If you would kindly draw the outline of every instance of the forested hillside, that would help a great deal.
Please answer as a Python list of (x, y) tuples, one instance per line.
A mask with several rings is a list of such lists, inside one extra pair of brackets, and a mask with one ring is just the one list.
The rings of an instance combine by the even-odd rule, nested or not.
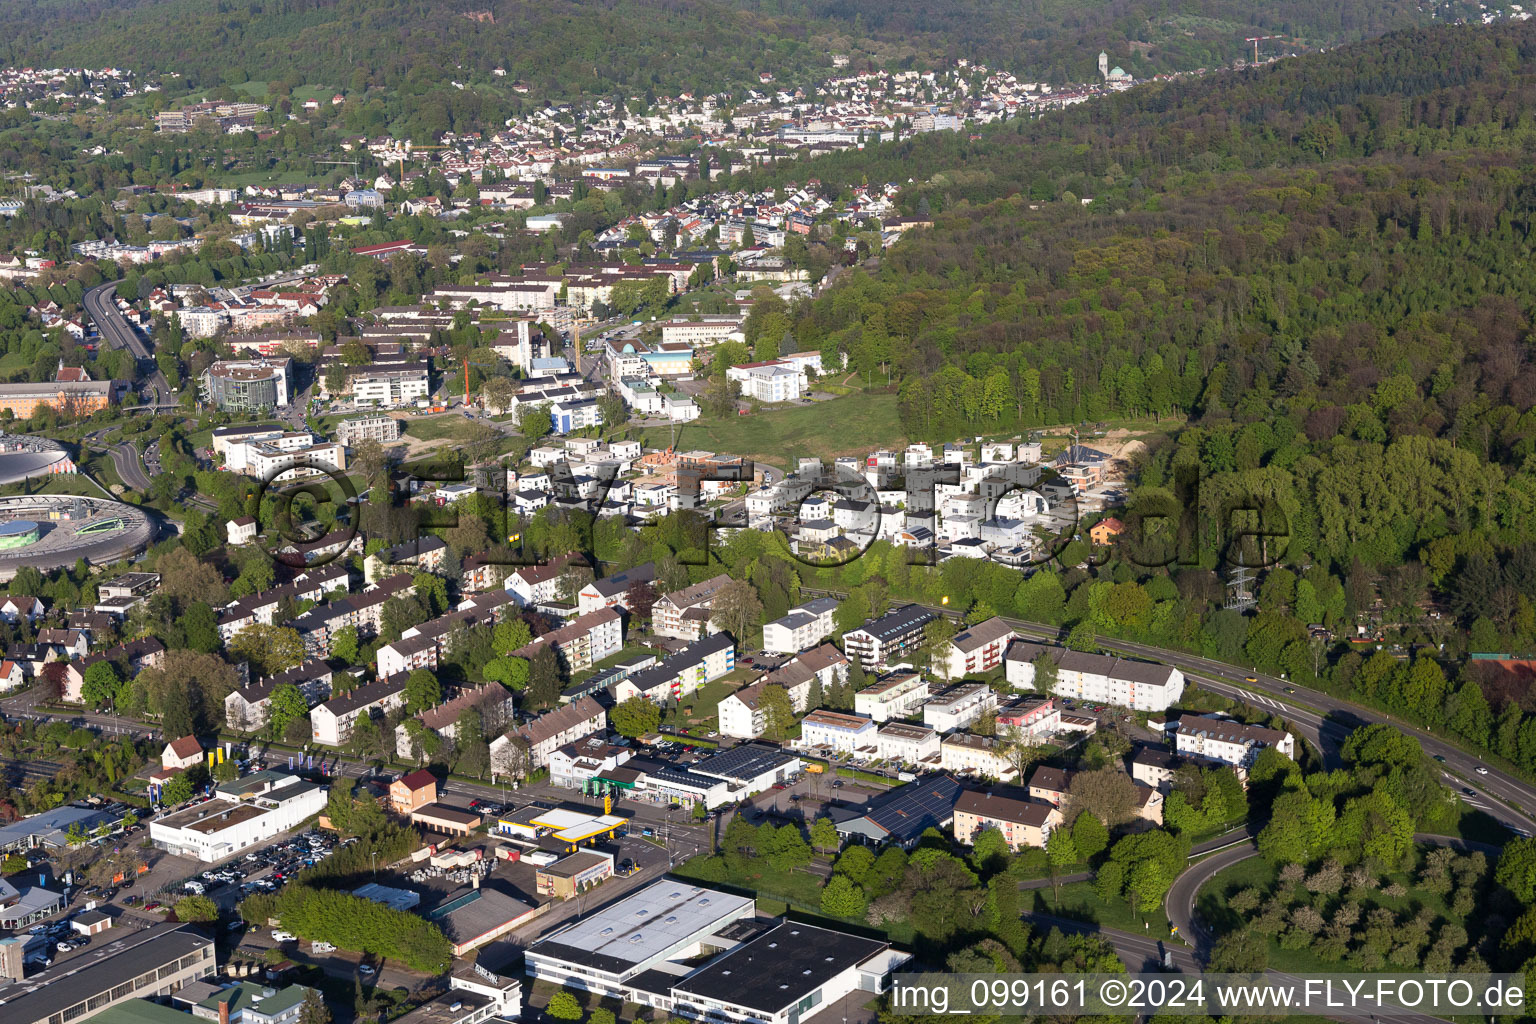
[(258, 0), (212, 4), (199, 0), (3, 0), (0, 20), (11, 28), (0, 42), (0, 64), (126, 66), (140, 72), (177, 72), (196, 88), (284, 79), (358, 91), (376, 85), (407, 101), (451, 80), (487, 83), (494, 68), (505, 68), (505, 102), (516, 103), (510, 83), (527, 82), (535, 99), (583, 94), (616, 95), (622, 100), (690, 89), (700, 94), (755, 80), (762, 70), (786, 74), (831, 68), (828, 41), (797, 20), (737, 9), (722, 0), (477, 0), (433, 4), (424, 0)]
[(913, 0), (743, 0), (748, 6), (770, 13), (790, 13), (847, 26), (853, 35), (916, 41), (950, 57), (968, 57), (1051, 82), (1079, 81), (1092, 76), (1095, 54), (1104, 49), (1115, 62), (1140, 77), (1160, 71), (1185, 70), (1225, 63), (1250, 52), (1246, 37), (1278, 36), (1265, 44), (1269, 53), (1294, 45), (1310, 48), (1363, 39), (1438, 19), (1476, 18), (1486, 9), (1460, 1), (1436, 5), (1393, 0), (1360, 0), (1329, 4), (1306, 0), (1254, 3), (1243, 0), (958, 0), (937, 4)]
[[(1531, 347), (1536, 91), (1536, 26), (1410, 32), (1261, 70), (1134, 92), (1054, 118), (1007, 126), (975, 143), (939, 139), (888, 150), (870, 178), (903, 171), (918, 180), (905, 200), (935, 220), (883, 254), (877, 271), (848, 273), (815, 301), (785, 310), (755, 307), (754, 325), (778, 311), (801, 346), (848, 353), (855, 371), (899, 382), (900, 411), (909, 436), (935, 440), (1070, 422), (1156, 417), (1168, 436), (1140, 458), (1133, 507), (1167, 493), (1178, 465), (1200, 468), (1204, 568), (1218, 566), (1224, 498), (1269, 500), (1284, 513), (1283, 569), (1266, 573), (1257, 618), (1221, 611), (1216, 577), (1173, 567), (1180, 599), (1128, 628), (1113, 614), (1094, 624), (1328, 682), (1430, 722), (1447, 722), (1475, 741), (1536, 767), (1536, 724), (1529, 749), (1514, 740), (1526, 696), (1504, 705), (1511, 724), (1492, 737), (1487, 705), (1465, 688), (1455, 699), (1428, 657), (1421, 675), (1386, 681), (1393, 659), (1362, 676), (1359, 656), (1309, 642), (1306, 626), (1376, 621), (1448, 651), (1536, 650), (1536, 366)], [(1167, 591), (1165, 574), (1123, 560), (1089, 577), (1150, 594)], [(826, 182), (840, 179), (836, 158), (818, 169)], [(1077, 570), (1062, 582), (1075, 599)]]
[[(125, 66), (142, 72), (177, 72), (194, 88), (281, 80), (361, 91), (368, 85), (388, 87), (408, 101), (450, 81), (489, 83), (493, 67), (506, 69), (505, 84), (527, 82), (533, 99), (615, 93), (626, 99), (691, 90), (697, 94), (754, 84), (764, 70), (793, 84), (827, 76), (833, 52), (849, 53), (857, 64), (970, 58), (1038, 80), (1064, 83), (1094, 78), (1100, 49), (1136, 76), (1215, 65), (1243, 56), (1248, 35), (1276, 35), (1272, 50), (1329, 46), (1424, 22), (1482, 13), (1463, 0), (1428, 6), (1409, 0), (1358, 0), (1347, 4), (1294, 0), (1257, 5), (1240, 0), (1027, 0), (969, 0), (940, 4), (854, 0), (512, 0), (256, 0), (210, 4), (201, 0), (0, 0), (0, 21), (9, 27), (0, 44), (0, 62), (15, 65)], [(518, 95), (493, 88), (489, 95), (515, 106)]]

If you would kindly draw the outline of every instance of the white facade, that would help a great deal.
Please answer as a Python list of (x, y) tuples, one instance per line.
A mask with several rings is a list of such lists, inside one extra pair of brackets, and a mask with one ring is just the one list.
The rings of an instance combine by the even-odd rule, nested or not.
[(1289, 757), (1295, 757), (1294, 738), (1287, 732), (1250, 725), (1214, 716), (1186, 715), (1180, 718), (1175, 736), (1175, 749), (1180, 755), (1216, 761), (1235, 766), (1248, 766), (1261, 749), (1272, 747)]
[(176, 855), (192, 857), (204, 862), (219, 861), (249, 847), (264, 843), (289, 830), (324, 809), (328, 790), (302, 781), (296, 776), (283, 775), (275, 779), (272, 788), (241, 800), (219, 797), (150, 822), (150, 839), (159, 848)]
[(1145, 711), (1164, 711), (1177, 702), (1184, 689), (1184, 674), (1174, 667), (1073, 651), (1033, 644), (1020, 640), (1010, 646), (1006, 659), (1006, 679), (1016, 689), (1034, 689), (1034, 660), (1043, 653), (1057, 662), (1057, 680), (1052, 692), (1055, 696), (1109, 704)]
[(901, 722), (889, 722), (878, 728), (876, 749), (879, 759), (905, 763), (914, 763), (938, 760), (941, 755), (941, 740), (938, 732), (931, 727)]
[(787, 402), (799, 399), (803, 392), (803, 380), (798, 368), (788, 364), (777, 362), (733, 366), (727, 370), (727, 378), (740, 382), (743, 396), (753, 398), (765, 403)]
[(949, 732), (964, 728), (998, 706), (997, 694), (987, 686), (978, 682), (953, 687), (933, 697), (923, 705), (923, 722), (941, 732)]
[(810, 712), (801, 722), (800, 746), (806, 749), (826, 749), (842, 753), (852, 753), (858, 750), (876, 748), (877, 726), (872, 720), (861, 716), (822, 710)]
[(884, 722), (909, 717), (930, 697), (929, 683), (916, 672), (898, 672), (855, 694), (855, 711), (878, 722)]
[(771, 654), (789, 654), (807, 650), (835, 631), (834, 616), (839, 602), (831, 598), (819, 598), (805, 603), (790, 610), (784, 617), (765, 624), (763, 628), (763, 649)]
[(967, 772), (1008, 782), (1017, 776), (1017, 770), (1002, 753), (1002, 746), (995, 738), (979, 736), (966, 733), (958, 733), (944, 738), (941, 745), (941, 768), (945, 771), (958, 774)]

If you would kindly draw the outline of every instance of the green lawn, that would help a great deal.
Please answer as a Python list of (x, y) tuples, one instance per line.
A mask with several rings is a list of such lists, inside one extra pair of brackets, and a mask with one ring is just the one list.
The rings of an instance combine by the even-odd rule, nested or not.
[[(845, 454), (864, 454), (876, 448), (905, 447), (906, 439), (899, 421), (895, 394), (859, 393), (831, 401), (756, 412), (751, 415), (723, 418), (705, 417), (678, 428), (676, 444), (679, 451), (699, 449), (731, 454), (790, 468), (798, 456), (827, 458)], [(641, 432), (638, 439), (647, 447), (666, 447), (672, 438), (668, 429), (651, 427)]]
[[(740, 687), (751, 672), (739, 668), (726, 676), (706, 684), (680, 702), (678, 717), (679, 723), (694, 732), (701, 734), (716, 731), (718, 726), (716, 709), (719, 702)], [(684, 713), (691, 708), (692, 714)]]
[(625, 647), (619, 652), (597, 663), (591, 668), (575, 673), (571, 678), (572, 683), (579, 682), (598, 672), (635, 657), (647, 655), (659, 657), (659, 653), (650, 648), (635, 645)]
[(468, 438), (474, 422), (456, 412), (431, 417), (411, 418), (403, 420), (405, 435), (423, 441), (444, 439), (455, 440), (463, 440)]
[(1097, 897), (1091, 881), (1064, 884), (1060, 888), (1060, 895), (1050, 888), (1021, 892), (1021, 897), (1027, 909), (1040, 913), (1045, 913), (1166, 940), (1172, 938), (1168, 921), (1162, 907), (1147, 914), (1136, 914), (1126, 901), (1118, 899), (1106, 903)]

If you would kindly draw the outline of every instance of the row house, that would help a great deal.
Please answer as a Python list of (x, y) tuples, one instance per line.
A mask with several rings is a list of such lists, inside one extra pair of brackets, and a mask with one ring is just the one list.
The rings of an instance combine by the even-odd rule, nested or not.
[(531, 643), (513, 652), (514, 657), (530, 658), (542, 646), (550, 646), (563, 662), (568, 675), (583, 671), (620, 652), (623, 647), (623, 621), (619, 612), (611, 608), (602, 608), (588, 614), (579, 616), (565, 626), (535, 638)]
[(607, 713), (603, 706), (587, 695), (546, 713), (494, 740), (490, 745), (491, 762), (494, 767), (506, 758), (506, 747), (515, 742), (526, 746), (529, 769), (546, 768), (556, 750), (568, 744), (580, 741), (589, 736), (607, 733)]
[(1006, 656), (1005, 676), (1010, 686), (1019, 689), (1035, 689), (1036, 663), (1041, 657), (1049, 658), (1056, 665), (1056, 680), (1050, 691), (1056, 696), (1119, 706), (1144, 711), (1164, 711), (1177, 702), (1184, 689), (1184, 674), (1175, 667), (1069, 650), (1017, 640), (1010, 646)]
[(931, 727), (908, 722), (890, 721), (878, 727), (876, 738), (876, 752), (879, 759), (901, 764), (925, 764), (931, 767), (941, 759), (941, 741), (939, 733)]
[(228, 694), (225, 701), (225, 718), (230, 728), (236, 731), (250, 733), (265, 727), (268, 721), (271, 695), (279, 686), (291, 684), (297, 688), (310, 708), (331, 697), (333, 674), (326, 662), (316, 659), (311, 659), (284, 672), (270, 676)]
[(480, 686), (464, 690), (450, 700), (422, 712), (395, 727), (396, 755), (404, 760), (415, 757), (415, 741), (407, 725), (409, 721), (419, 722), (423, 729), (436, 735), (446, 743), (451, 743), (455, 737), (460, 717), (467, 712), (510, 716), (515, 702), (515, 696), (499, 683), (489, 682)]
[(314, 607), (287, 624), (304, 638), (307, 656), (325, 658), (331, 657), (331, 646), (337, 631), (350, 626), (355, 629), (360, 639), (370, 638), (379, 632), (384, 604), (392, 598), (414, 593), (414, 583), (410, 574), (404, 573), (385, 579), (367, 591)]
[(440, 537), (428, 534), (391, 547), (378, 550), (367, 556), (364, 562), (365, 583), (371, 585), (388, 576), (397, 574), (400, 567), (408, 567), (414, 571), (440, 572), (448, 551), (445, 541)]
[(70, 663), (65, 669), (62, 686), (62, 700), (71, 703), (81, 703), (85, 672), (99, 661), (107, 661), (119, 666), (125, 676), (130, 678), (145, 668), (159, 667), (164, 661), (166, 649), (163, 643), (154, 637), (146, 637), (97, 652)]
[(877, 749), (877, 727), (873, 720), (857, 715), (824, 710), (811, 711), (801, 721), (800, 747), (807, 750), (824, 750), (844, 754)]
[(942, 732), (949, 732), (964, 729), (998, 706), (998, 696), (989, 686), (979, 683), (969, 683), (954, 686), (940, 692), (929, 699), (923, 706), (923, 719), (926, 724)]
[(339, 590), (345, 592), (349, 587), (350, 573), (344, 565), (332, 564), (301, 572), (292, 582), (263, 592), (242, 597), (225, 606), (220, 615), (218, 625), (221, 638), (226, 644), (236, 633), (253, 624), (273, 625), (277, 613), (284, 603), (321, 602), (327, 595)]
[(945, 771), (957, 774), (968, 774), (1004, 781), (1008, 781), (1018, 776), (1018, 769), (1005, 755), (1005, 745), (993, 737), (976, 735), (968, 733), (954, 733), (941, 740), (941, 766)]
[(1272, 748), (1291, 758), (1295, 757), (1294, 739), (1290, 733), (1265, 727), (1250, 725), (1214, 715), (1185, 715), (1176, 722), (1175, 749), (1180, 755), (1246, 768), (1262, 749)]
[(334, 748), (348, 741), (357, 722), (363, 716), (382, 718), (405, 705), (406, 674), (383, 678), (334, 697), (314, 707), (310, 715), (312, 742)]
[(893, 672), (855, 694), (854, 710), (859, 714), (868, 716), (878, 723), (906, 718), (914, 714), (930, 697), (929, 683), (917, 672), (906, 670)]
[(680, 699), (693, 693), (700, 687), (733, 671), (735, 667), (735, 643), (728, 633), (717, 633), (688, 645), (655, 666), (632, 674), (614, 687), (615, 700), (622, 701), (638, 695), (658, 703)]

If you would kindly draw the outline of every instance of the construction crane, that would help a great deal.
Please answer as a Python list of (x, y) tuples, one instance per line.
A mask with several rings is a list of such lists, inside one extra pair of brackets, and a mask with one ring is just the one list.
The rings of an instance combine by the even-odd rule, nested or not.
[(469, 385), (469, 368), (473, 366), (481, 368), (495, 368), (497, 364), (491, 364), (480, 362), (471, 362), (466, 355), (463, 359), (464, 381), (465, 385), (464, 402), (466, 410), (470, 405), (471, 401)]
[(1253, 44), (1254, 54), (1253, 63), (1257, 64), (1259, 59), (1259, 42), (1264, 41), (1283, 38), (1283, 37), (1274, 35), (1245, 38), (1245, 42)]

